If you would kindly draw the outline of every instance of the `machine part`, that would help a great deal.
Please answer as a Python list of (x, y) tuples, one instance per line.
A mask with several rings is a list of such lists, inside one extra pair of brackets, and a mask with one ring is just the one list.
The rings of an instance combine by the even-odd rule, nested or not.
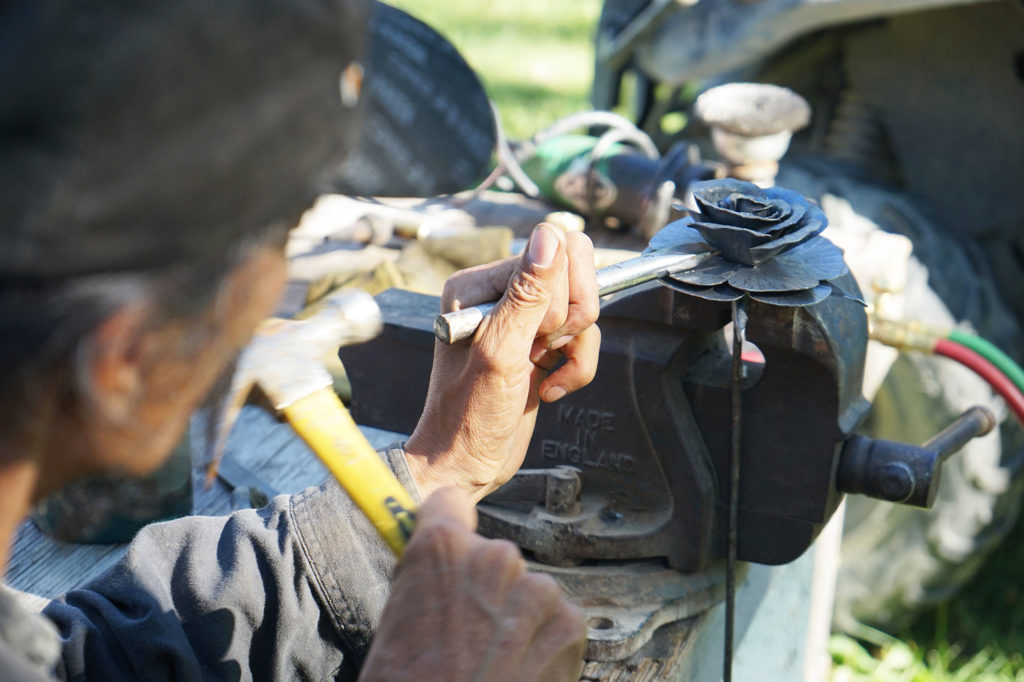
[[(795, 39), (821, 29), (911, 11), (982, 2), (982, 0), (893, 0), (883, 3), (871, 0), (761, 0), (753, 4), (714, 0), (702, 0), (691, 6), (677, 7), (628, 52), (637, 68), (657, 82), (676, 84), (710, 77), (754, 62), (779, 50)], [(649, 5), (660, 4), (653, 0)]]
[[(1018, 66), (1024, 31), (1024, 14), (1020, 2), (1000, 1), (897, 16), (880, 25), (851, 33), (845, 41), (847, 77), (867, 105), (875, 109), (883, 120), (906, 190), (957, 233), (985, 242), (1016, 239), (1024, 222), (1024, 208), (1005, 199), (1018, 189), (1014, 179), (1024, 174), (1024, 137), (1019, 114), (1024, 108), (1024, 74)], [(1011, 271), (999, 274), (1010, 304), (1021, 291), (1019, 257)]]
[[(597, 273), (598, 292), (601, 297), (657, 279), (661, 279), (679, 271), (696, 267), (716, 254), (705, 245), (682, 244), (674, 247), (667, 247), (618, 263), (601, 268)], [(444, 343), (451, 344), (471, 338), (484, 317), (488, 315), (498, 303), (494, 302), (465, 308), (460, 310), (438, 315), (434, 324), (434, 334)]]
[[(692, 181), (717, 177), (721, 173), (715, 165), (702, 162), (697, 146), (682, 143), (672, 146), (663, 157), (650, 137), (622, 116), (605, 111), (594, 111), (575, 114), (564, 118), (519, 145), (514, 156), (505, 156), (500, 164), (522, 186), (519, 176), (528, 176), (530, 185), (548, 199), (614, 228), (625, 223), (649, 238), (669, 220), (674, 199), (682, 199)], [(607, 128), (600, 136), (592, 131)], [(589, 129), (587, 134), (574, 132), (585, 128)]]
[(995, 416), (985, 407), (973, 407), (960, 416), (954, 423), (920, 447), (862, 436), (854, 436), (844, 445), (837, 473), (837, 487), (844, 492), (861, 494), (888, 501), (929, 508), (934, 504), (938, 490), (942, 464), (952, 455), (974, 438), (989, 433), (997, 424)]
[(879, 183), (894, 185), (899, 183), (902, 174), (882, 118), (882, 110), (870, 103), (848, 83), (840, 94), (829, 122), (823, 145), (824, 153), (839, 164), (848, 172), (856, 177)]
[[(559, 567), (537, 562), (529, 562), (530, 569), (550, 574), (559, 582), (568, 598), (583, 609), (588, 623), (587, 646), (584, 656), (586, 660), (607, 661), (622, 660), (639, 650), (661, 625), (700, 615), (723, 600), (725, 588), (725, 562), (718, 562), (700, 573), (688, 574), (669, 569), (662, 563), (654, 561), (602, 563), (581, 569), (573, 567)], [(736, 576), (740, 581), (746, 576), (748, 565), (740, 564)]]
[(514, 478), (484, 499), (492, 503), (516, 503), (524, 505), (527, 510), (535, 504), (543, 504), (547, 513), (564, 516), (575, 516), (581, 512), (579, 501), (581, 490), (581, 470), (576, 467), (561, 465), (550, 469), (522, 469), (517, 472)]
[(596, 48), (596, 58), (611, 68), (620, 68), (626, 65), (635, 49), (647, 35), (657, 28), (670, 13), (682, 6), (693, 6), (698, 0), (652, 0), (648, 2), (643, 2), (633, 16), (614, 31), (599, 31)]
[(369, 294), (358, 290), (348, 290), (329, 296), (318, 314), (301, 321), (270, 320), (262, 325), (239, 359), (229, 394), (213, 417), (217, 436), (212, 443), (214, 454), (209, 473), (214, 474), (230, 429), (243, 403), (257, 387), (275, 412), (282, 414), (371, 521), (396, 554), (400, 555), (413, 529), (415, 503), (363, 435), (333, 390), (333, 380), (322, 359), (342, 345), (362, 342), (374, 337), (382, 327), (380, 310)]
[(675, 144), (664, 156), (652, 155), (634, 139), (636, 134), (646, 135), (629, 129), (614, 128), (598, 137), (580, 134), (567, 134), (524, 146), (523, 171), (535, 181), (542, 195), (559, 204), (594, 219), (610, 218), (635, 228), (648, 237), (668, 221), (672, 199), (683, 199), (691, 182), (715, 177), (719, 170), (712, 164), (702, 162), (697, 146), (683, 143)]
[(693, 111), (711, 130), (712, 140), (719, 155), (727, 163), (727, 173), (732, 177), (752, 182), (762, 187), (773, 187), (779, 161), (788, 149), (793, 132), (806, 127), (810, 119), (810, 106), (804, 98), (787, 88), (762, 83), (730, 83), (709, 89), (697, 97)]
[[(627, 119), (609, 111), (585, 111), (562, 118), (547, 128), (537, 133), (529, 140), (517, 144), (514, 151), (504, 134), (498, 111), (494, 106), (494, 114), (498, 140), (497, 151), (498, 163), (491, 173), (472, 193), (476, 195), (489, 188), (507, 174), (523, 193), (530, 197), (538, 197), (542, 190), (526, 172), (521, 164), (533, 158), (539, 147), (555, 138), (567, 135), (576, 130), (588, 127), (608, 128), (606, 135), (614, 135), (617, 140), (629, 142), (650, 159), (659, 159), (660, 152), (648, 136)], [(554, 198), (549, 190), (548, 196)]]
[[(829, 35), (831, 30), (892, 15), (905, 16), (933, 9), (963, 5), (997, 4), (983, 0), (897, 0), (881, 3), (871, 0), (763, 0), (753, 3), (724, 0), (702, 0), (691, 7), (691, 2), (664, 3), (659, 0), (604, 0), (597, 33), (592, 101), (595, 108), (612, 109), (619, 105), (623, 79), (628, 74), (636, 84), (632, 117), (662, 145), (667, 146), (674, 136), (660, 134), (661, 117), (670, 111), (685, 110), (693, 101), (688, 92), (694, 83), (720, 81), (724, 74), (742, 73), (744, 79), (751, 79), (751, 64), (786, 53), (797, 42), (814, 42), (807, 37)], [(922, 58), (918, 49), (911, 47), (909, 57), (878, 58), (878, 64), (895, 63), (895, 59), (905, 59), (901, 64), (936, 62)], [(962, 28), (964, 35), (986, 36), (988, 31), (976, 32)], [(948, 42), (935, 40), (935, 49), (946, 49)], [(933, 42), (926, 31), (918, 31), (918, 38)], [(950, 98), (962, 90), (956, 87), (947, 87)], [(643, 26), (643, 32), (635, 32), (633, 26)], [(782, 82), (771, 77), (763, 82)], [(922, 155), (930, 147), (920, 147)], [(667, 11), (652, 14), (657, 8)], [(601, 47), (616, 45), (616, 50)], [(963, 98), (965, 105), (974, 99)]]

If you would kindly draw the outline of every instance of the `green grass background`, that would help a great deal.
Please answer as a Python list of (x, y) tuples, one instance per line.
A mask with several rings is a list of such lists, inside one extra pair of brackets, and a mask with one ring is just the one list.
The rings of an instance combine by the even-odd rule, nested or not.
[(506, 134), (512, 139), (524, 139), (563, 116), (587, 108), (593, 71), (592, 36), (600, 9), (600, 1), (591, 0), (396, 0), (389, 3), (401, 8), (437, 29), (455, 45), (480, 76), (489, 95), (498, 104)]
[[(600, 7), (599, 0), (390, 0), (395, 5), (425, 21), (450, 39), (480, 75), (489, 95), (498, 105), (507, 135), (513, 139), (525, 139), (559, 118), (587, 108), (593, 69), (593, 36)], [(865, 632), (860, 640), (839, 634), (832, 637), (833, 682), (1024, 682), (1024, 597), (1020, 585), (1024, 555), (1024, 525), (1020, 524), (981, 572), (958, 597), (923, 615), (911, 629), (899, 633)]]

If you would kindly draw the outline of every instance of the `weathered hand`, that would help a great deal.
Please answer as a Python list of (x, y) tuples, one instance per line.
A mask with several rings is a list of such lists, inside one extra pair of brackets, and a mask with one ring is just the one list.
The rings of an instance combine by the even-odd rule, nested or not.
[(579, 679), (586, 629), (582, 612), (565, 598), (551, 576), (527, 572), (519, 550), (509, 541), (486, 539), (475, 534), (476, 513), (465, 493), (450, 487), (433, 494), (418, 512), (417, 526), (398, 567), (392, 590), (360, 677), (361, 682), (389, 681), (454, 682), (485, 680), (489, 682), (565, 682)]
[[(522, 464), (535, 422), (539, 401), (552, 402), (590, 383), (596, 370), (601, 335), (595, 323), (599, 309), (592, 243), (583, 233), (566, 233), (542, 224), (536, 228), (522, 257), (462, 271), (449, 278), (442, 297), (442, 313), (501, 298), (492, 313), (483, 320), (471, 342), (448, 345), (436, 342), (430, 384), (423, 414), (406, 447), (410, 467), (424, 497), (438, 487), (455, 484), (478, 500), (508, 480)], [(565, 363), (551, 371), (564, 357)]]

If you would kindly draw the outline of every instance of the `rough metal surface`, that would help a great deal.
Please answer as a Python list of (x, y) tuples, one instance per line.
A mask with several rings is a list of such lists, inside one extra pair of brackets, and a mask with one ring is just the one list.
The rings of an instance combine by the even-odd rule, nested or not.
[(805, 127), (811, 118), (810, 106), (804, 98), (787, 88), (764, 83), (730, 83), (709, 89), (698, 97), (694, 106), (694, 113), (709, 126), (717, 126), (728, 132), (746, 136), (763, 136), (785, 131), (792, 131)]
[(585, 659), (605, 661), (626, 659), (648, 642), (656, 630), (663, 625), (703, 614), (721, 601), (724, 593), (725, 570), (721, 563), (702, 573), (686, 574), (669, 569), (657, 561), (610, 563), (583, 568), (557, 567), (531, 562), (531, 568), (550, 574), (558, 581), (569, 598), (584, 610), (588, 621), (588, 640)]
[[(579, 514), (569, 516), (509, 503), (481, 505), (480, 526), (484, 533), (508, 538), (551, 561), (619, 560), (661, 557), (675, 568), (690, 572), (705, 570), (723, 553), (724, 504), (718, 491), (726, 489), (729, 423), (728, 383), (718, 364), (730, 356), (717, 343), (729, 318), (729, 304), (693, 299), (656, 284), (619, 294), (603, 306), (600, 369), (592, 384), (555, 404), (542, 406), (524, 468), (546, 469), (565, 464), (582, 470)], [(744, 389), (745, 446), (740, 504), (739, 559), (774, 564), (796, 559), (808, 546), (839, 501), (833, 482), (838, 443), (849, 435), (868, 407), (859, 393), (867, 326), (860, 304), (835, 296), (811, 308), (786, 308), (752, 303), (749, 338), (765, 356), (764, 372)], [(377, 298), (385, 316), (385, 332), (372, 343), (341, 350), (353, 387), (353, 412), (359, 422), (399, 431), (412, 429), (422, 407), (434, 341), (429, 319), (438, 306), (436, 299), (390, 291)], [(382, 377), (400, 378), (401, 392), (381, 393)]]
[(755, 3), (742, 3), (731, 0), (702, 0), (695, 5), (680, 7), (661, 22), (636, 49), (635, 62), (642, 72), (657, 81), (672, 84), (703, 78), (751, 63), (781, 48), (791, 41), (812, 31), (895, 14), (954, 5), (976, 3), (984, 0), (761, 0)]

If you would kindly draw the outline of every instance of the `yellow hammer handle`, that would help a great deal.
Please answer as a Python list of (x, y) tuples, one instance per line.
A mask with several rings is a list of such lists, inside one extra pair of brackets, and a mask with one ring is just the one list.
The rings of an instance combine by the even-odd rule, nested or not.
[(412, 532), (415, 520), (415, 502), (367, 440), (332, 389), (328, 386), (301, 399), (283, 409), (285, 417), (299, 435), (313, 450), (340, 484), (374, 525), (397, 556), (401, 555)]

